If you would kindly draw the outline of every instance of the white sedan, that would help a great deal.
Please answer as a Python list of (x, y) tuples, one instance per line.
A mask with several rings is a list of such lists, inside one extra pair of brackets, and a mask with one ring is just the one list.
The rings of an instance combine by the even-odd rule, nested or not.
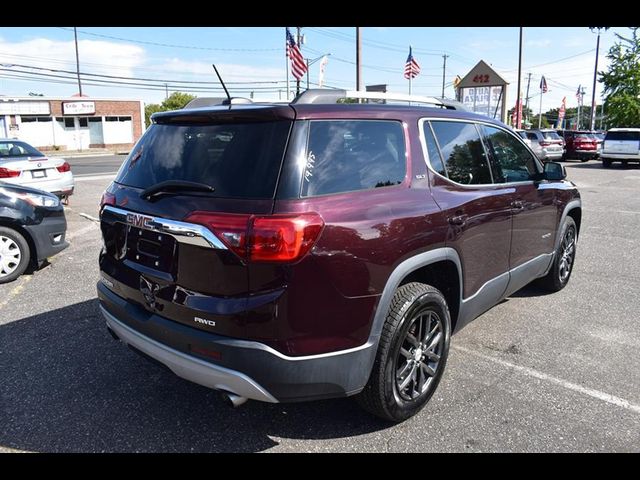
[(69, 163), (62, 158), (49, 157), (25, 142), (15, 139), (0, 139), (0, 180), (6, 182), (39, 189), (55, 194), (63, 198), (69, 197), (74, 191), (74, 180)]

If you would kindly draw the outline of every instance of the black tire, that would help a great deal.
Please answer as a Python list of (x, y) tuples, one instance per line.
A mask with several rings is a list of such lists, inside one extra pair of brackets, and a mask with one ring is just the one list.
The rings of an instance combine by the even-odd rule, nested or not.
[(20, 276), (26, 269), (29, 264), (30, 258), (30, 251), (28, 243), (20, 233), (12, 229), (4, 227), (0, 227), (0, 284), (11, 282)]
[[(577, 247), (577, 228), (575, 222), (571, 217), (567, 216), (564, 221), (561, 227), (561, 241), (555, 253), (553, 263), (547, 275), (537, 280), (537, 284), (542, 288), (551, 292), (556, 292), (564, 288), (569, 280), (574, 267)], [(573, 238), (572, 242), (568, 237)]]
[[(393, 422), (401, 422), (414, 415), (422, 409), (435, 391), (444, 371), (448, 355), (451, 330), (450, 314), (444, 297), (440, 291), (428, 285), (412, 282), (398, 288), (393, 298), (383, 327), (376, 357), (367, 385), (356, 399), (363, 408), (374, 415)], [(402, 383), (408, 380), (409, 384), (400, 389)]]
[(612, 164), (612, 161), (609, 159), (602, 159), (602, 164), (603, 168), (610, 168)]
[(589, 158), (582, 158), (579, 160), (583, 163), (584, 163), (590, 160)]

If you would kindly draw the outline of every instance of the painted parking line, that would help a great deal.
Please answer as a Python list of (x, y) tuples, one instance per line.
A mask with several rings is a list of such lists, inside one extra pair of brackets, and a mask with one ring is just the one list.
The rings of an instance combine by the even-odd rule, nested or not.
[(603, 392), (576, 384), (550, 375), (530, 368), (519, 365), (485, 354), (461, 346), (453, 345), (451, 348), (486, 360), (517, 371), (523, 375), (536, 378), (547, 382), (556, 384), (568, 389), (626, 409), (640, 414), (640, 406), (632, 403), (622, 398)]

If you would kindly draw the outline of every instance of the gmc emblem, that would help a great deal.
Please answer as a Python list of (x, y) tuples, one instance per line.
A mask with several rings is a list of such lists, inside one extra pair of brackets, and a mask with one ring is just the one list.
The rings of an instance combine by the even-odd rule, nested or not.
[(139, 214), (131, 213), (127, 213), (127, 223), (136, 227), (140, 228), (144, 228), (151, 229), (152, 225), (153, 218)]

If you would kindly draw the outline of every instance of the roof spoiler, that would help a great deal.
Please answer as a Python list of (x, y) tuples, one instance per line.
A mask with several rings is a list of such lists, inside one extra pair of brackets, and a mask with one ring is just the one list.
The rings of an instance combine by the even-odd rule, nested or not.
[(204, 107), (219, 106), (225, 106), (240, 104), (253, 104), (252, 100), (242, 97), (234, 97), (230, 98), (222, 97), (199, 97), (190, 101), (183, 109), (191, 109)]

